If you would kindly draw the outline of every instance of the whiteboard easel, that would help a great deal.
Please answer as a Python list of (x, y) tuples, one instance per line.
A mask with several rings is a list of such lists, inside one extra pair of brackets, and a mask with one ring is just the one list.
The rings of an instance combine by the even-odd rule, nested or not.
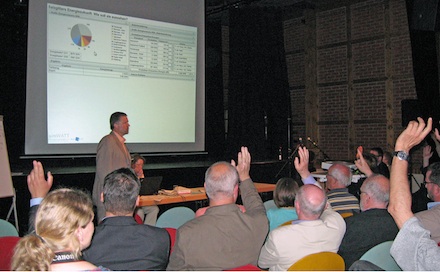
[(13, 187), (12, 179), (9, 162), (6, 141), (4, 131), (3, 121), (3, 117), (4, 116), (0, 115), (0, 189), (0, 198), (12, 197), (12, 203), (6, 219), (8, 221), (13, 210), (14, 212), (16, 230), (19, 231), (18, 219), (16, 205), (16, 197), (15, 190)]

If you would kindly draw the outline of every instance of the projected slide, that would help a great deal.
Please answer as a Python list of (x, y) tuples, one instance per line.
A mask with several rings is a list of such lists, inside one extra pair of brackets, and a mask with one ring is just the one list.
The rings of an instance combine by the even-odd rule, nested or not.
[(97, 143), (106, 134), (110, 132), (108, 118), (113, 111), (122, 111), (127, 113), (131, 124), (130, 132), (126, 137), (128, 143), (194, 143), (196, 136), (196, 97), (197, 27), (162, 22), (54, 4), (47, 4), (47, 138), (49, 144)]

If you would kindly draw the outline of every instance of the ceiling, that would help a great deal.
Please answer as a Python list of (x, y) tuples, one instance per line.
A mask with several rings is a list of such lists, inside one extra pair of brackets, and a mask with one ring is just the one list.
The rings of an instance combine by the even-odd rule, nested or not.
[(206, 13), (207, 19), (216, 19), (221, 18), (224, 13), (230, 8), (238, 8), (246, 6), (271, 7), (291, 7), (299, 9), (303, 9), (306, 7), (310, 8), (314, 8), (318, 1), (319, 0), (206, 0)]

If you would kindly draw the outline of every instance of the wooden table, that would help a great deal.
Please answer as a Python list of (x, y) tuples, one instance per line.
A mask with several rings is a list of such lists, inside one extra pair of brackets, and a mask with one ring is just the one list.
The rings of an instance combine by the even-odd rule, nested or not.
[[(140, 196), (139, 206), (147, 206), (168, 204), (175, 203), (194, 201), (206, 200), (207, 198), (205, 192), (204, 187), (198, 187), (194, 188), (190, 188), (192, 193), (188, 194), (183, 194), (174, 196), (160, 195), (152, 195)], [(253, 182), (259, 193), (272, 192), (275, 188), (275, 184)]]

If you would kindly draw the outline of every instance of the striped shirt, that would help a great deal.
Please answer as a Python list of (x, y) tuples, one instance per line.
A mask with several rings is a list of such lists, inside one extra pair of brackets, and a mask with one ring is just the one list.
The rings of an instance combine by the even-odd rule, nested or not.
[(332, 207), (334, 211), (335, 211), (341, 214), (344, 213), (358, 213), (360, 212), (360, 208), (358, 199), (353, 195), (349, 193), (347, 188), (337, 188), (339, 189), (334, 189), (328, 192), (327, 193), (328, 200)]

